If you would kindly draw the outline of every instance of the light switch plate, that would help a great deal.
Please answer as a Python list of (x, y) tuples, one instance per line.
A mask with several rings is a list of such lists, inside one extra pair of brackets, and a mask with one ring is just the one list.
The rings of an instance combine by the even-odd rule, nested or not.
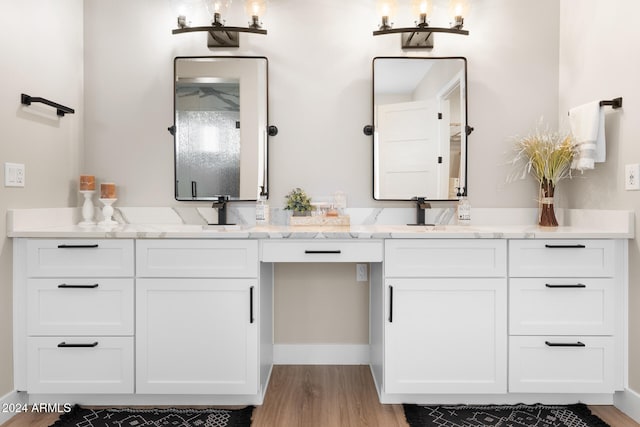
[(17, 163), (11, 163), (5, 162), (5, 187), (25, 187), (25, 165)]
[(640, 190), (640, 164), (626, 164), (625, 167), (625, 190)]

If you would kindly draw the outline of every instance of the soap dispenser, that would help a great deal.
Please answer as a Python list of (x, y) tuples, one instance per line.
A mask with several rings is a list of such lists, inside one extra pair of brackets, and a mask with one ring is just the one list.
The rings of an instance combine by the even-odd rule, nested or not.
[(270, 218), (269, 206), (267, 200), (266, 194), (264, 192), (264, 188), (263, 186), (256, 203), (256, 225), (265, 225), (269, 224)]
[(467, 198), (464, 194), (461, 188), (457, 187), (458, 190), (457, 195), (458, 199), (457, 212), (457, 223), (460, 225), (466, 225), (470, 224), (471, 220), (471, 207), (469, 202)]

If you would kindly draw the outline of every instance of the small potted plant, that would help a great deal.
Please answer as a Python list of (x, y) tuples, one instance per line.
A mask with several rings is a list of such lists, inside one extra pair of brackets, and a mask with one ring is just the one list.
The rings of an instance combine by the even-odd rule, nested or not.
[(294, 216), (308, 216), (310, 213), (312, 208), (311, 204), (311, 200), (304, 191), (300, 188), (295, 188), (289, 192), (289, 193), (286, 197), (286, 203), (285, 210), (292, 210)]

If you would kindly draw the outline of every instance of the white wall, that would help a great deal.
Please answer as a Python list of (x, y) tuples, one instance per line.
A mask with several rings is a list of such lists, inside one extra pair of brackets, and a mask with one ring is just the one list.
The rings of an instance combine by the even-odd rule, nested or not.
[[(4, 179), (4, 162), (25, 163), (26, 183), (25, 188), (7, 188), (0, 184), (0, 319), (0, 397), (13, 390), (12, 351), (12, 277), (11, 273), (12, 253), (11, 239), (6, 239), (6, 209), (15, 208), (74, 206), (77, 200), (76, 186), (81, 162), (81, 138), (83, 112), (82, 91), (83, 85), (82, 2), (78, 0), (21, 0), (3, 3), (3, 22), (0, 26), (0, 77), (0, 121), (2, 125), (2, 136), (0, 146), (0, 175)], [(27, 107), (20, 104), (20, 93), (43, 97), (75, 109), (77, 113), (58, 118), (55, 110), (40, 103)]]
[[(640, 123), (637, 118), (640, 114), (640, 86), (637, 81), (640, 74), (640, 58), (634, 52), (635, 46), (640, 39), (640, 28), (636, 25), (627, 25), (629, 18), (640, 15), (640, 3), (636, 0), (561, 0), (560, 61), (560, 116), (562, 121), (566, 121), (566, 113), (571, 107), (595, 100), (604, 100), (623, 96), (623, 109), (617, 110), (606, 107), (607, 162), (597, 165), (595, 170), (586, 172), (569, 181), (563, 189), (571, 207), (632, 210), (637, 212), (640, 207), (640, 192), (624, 191), (624, 164), (640, 163)], [(630, 386), (635, 392), (640, 392), (640, 251), (638, 239), (630, 241), (630, 296), (629, 301), (630, 323)], [(636, 214), (636, 230), (640, 229), (639, 218)]]

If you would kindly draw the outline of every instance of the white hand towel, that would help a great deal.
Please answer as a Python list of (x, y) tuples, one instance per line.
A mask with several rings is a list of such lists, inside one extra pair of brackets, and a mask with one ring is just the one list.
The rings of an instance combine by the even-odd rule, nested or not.
[(572, 168), (580, 170), (593, 169), (595, 162), (604, 162), (606, 159), (606, 147), (604, 121), (604, 111), (600, 106), (598, 101), (595, 101), (573, 108), (569, 112), (571, 130), (578, 147), (578, 152), (572, 164)]

